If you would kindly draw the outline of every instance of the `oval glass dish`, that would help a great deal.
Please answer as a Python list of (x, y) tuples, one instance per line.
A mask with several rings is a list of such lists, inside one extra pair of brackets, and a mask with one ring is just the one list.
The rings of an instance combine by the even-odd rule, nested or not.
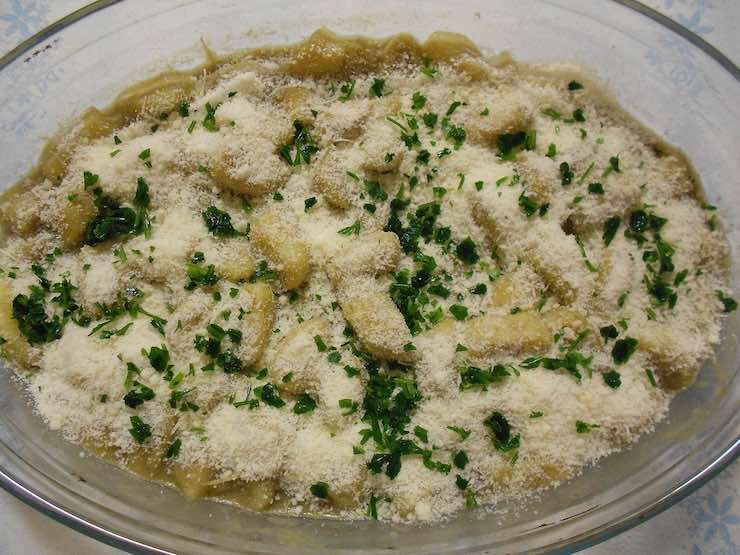
[[(201, 61), (200, 37), (219, 54), (260, 45), (296, 42), (324, 24), (336, 32), (378, 37), (406, 31), (421, 39), (437, 29), (461, 32), (492, 53), (509, 49), (519, 61), (568, 60), (592, 68), (606, 81), (626, 110), (687, 153), (702, 177), (709, 202), (717, 206), (727, 229), (733, 260), (737, 258), (740, 193), (736, 185), (740, 169), (737, 142), (740, 125), (740, 72), (730, 61), (684, 29), (633, 1), (556, 0), (421, 2), (402, 7), (389, 0), (302, 3), (280, 0), (241, 2), (222, 0), (161, 0), (150, 2), (96, 2), (45, 30), (0, 59), (0, 181), (6, 188), (34, 164), (43, 143), (65, 120), (91, 105), (105, 106), (126, 86), (169, 67), (192, 67)], [(150, 553), (378, 553), (390, 550), (401, 553), (502, 553), (572, 551), (594, 543), (638, 523), (678, 501), (732, 461), (740, 449), (740, 379), (736, 336), (740, 320), (736, 312), (728, 321), (716, 360), (704, 367), (696, 383), (673, 400), (669, 419), (629, 450), (607, 458), (597, 467), (545, 494), (534, 504), (492, 514), (471, 510), (432, 527), (299, 518), (249, 512), (207, 501), (185, 503), (177, 491), (147, 482), (92, 457), (81, 456), (80, 449), (48, 430), (35, 414), (8, 368), (0, 372), (0, 483), (11, 493), (71, 527), (127, 550)], [(740, 291), (740, 274), (733, 263), (732, 288)]]

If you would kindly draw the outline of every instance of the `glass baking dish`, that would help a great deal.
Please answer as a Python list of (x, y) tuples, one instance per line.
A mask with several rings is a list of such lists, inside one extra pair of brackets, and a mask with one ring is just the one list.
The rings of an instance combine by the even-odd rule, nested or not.
[[(740, 69), (701, 39), (657, 13), (632, 0), (499, 0), (447, 2), (432, 0), (403, 4), (389, 0), (295, 2), (288, 0), (170, 0), (118, 2), (107, 0), (88, 5), (33, 37), (0, 60), (0, 183), (6, 188), (33, 165), (43, 143), (61, 123), (91, 105), (104, 106), (125, 86), (169, 67), (191, 67), (202, 61), (201, 38), (216, 52), (297, 41), (323, 25), (341, 33), (379, 37), (406, 30), (421, 39), (438, 29), (462, 32), (490, 52), (509, 50), (520, 60), (569, 60), (591, 67), (608, 83), (626, 109), (687, 152), (704, 180), (708, 201), (718, 206), (727, 228), (733, 260), (737, 258), (740, 208), (738, 130), (740, 126)], [(26, 401), (21, 387), (5, 367), (0, 372), (0, 483), (8, 491), (56, 519), (87, 534), (127, 550), (150, 553), (378, 553), (390, 550), (401, 553), (502, 553), (572, 551), (597, 542), (638, 523), (677, 502), (732, 461), (740, 450), (740, 382), (736, 336), (740, 318), (737, 312), (728, 321), (716, 360), (706, 365), (695, 385), (674, 399), (669, 420), (629, 450), (609, 458), (526, 508), (492, 514), (472, 510), (433, 527), (299, 518), (251, 513), (208, 501), (185, 503), (178, 492), (140, 479), (88, 455), (45, 428)], [(740, 291), (740, 274), (732, 264), (733, 289)]]

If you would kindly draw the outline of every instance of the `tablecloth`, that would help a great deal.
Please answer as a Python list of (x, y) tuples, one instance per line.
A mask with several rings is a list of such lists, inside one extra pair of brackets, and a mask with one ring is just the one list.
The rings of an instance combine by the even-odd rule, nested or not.
[[(739, 555), (740, 548), (740, 460), (736, 462), (686, 499), (654, 518), (607, 541), (583, 551), (587, 555), (623, 554), (628, 555), (657, 554), (720, 555)], [(59, 524), (28, 507), (5, 492), (0, 490), (0, 555), (68, 555), (82, 553), (93, 555), (121, 555), (121, 551), (97, 542)], [(740, 0), (646, 0), (646, 4), (660, 11), (716, 46), (736, 63), (740, 62)], [(86, 3), (79, 0), (0, 0), (0, 53), (4, 53), (40, 29)]]

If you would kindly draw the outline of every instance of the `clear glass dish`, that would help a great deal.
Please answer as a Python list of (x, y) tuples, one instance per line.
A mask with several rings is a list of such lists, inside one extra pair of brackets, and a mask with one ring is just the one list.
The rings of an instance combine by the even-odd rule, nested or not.
[[(573, 60), (596, 70), (615, 92), (625, 108), (689, 154), (703, 178), (708, 200), (718, 206), (727, 228), (734, 261), (739, 251), (740, 161), (740, 69), (689, 31), (632, 0), (503, 0), (427, 1), (401, 4), (392, 0), (294, 2), (290, 0), (158, 0), (154, 2), (105, 0), (91, 4), (26, 41), (0, 61), (0, 183), (6, 188), (33, 164), (43, 142), (65, 120), (90, 105), (105, 105), (125, 86), (169, 66), (190, 67), (203, 59), (197, 41), (202, 37), (217, 51), (296, 41), (322, 25), (342, 33), (382, 36), (406, 30), (421, 38), (438, 29), (462, 32), (490, 51), (510, 50), (521, 60)], [(597, 542), (638, 523), (677, 502), (732, 461), (740, 450), (740, 372), (736, 335), (740, 326), (740, 314), (736, 313), (725, 328), (725, 339), (715, 361), (705, 366), (695, 386), (678, 396), (672, 405), (670, 420), (629, 450), (612, 457), (546, 495), (530, 508), (493, 515), (469, 511), (447, 522), (426, 527), (292, 518), (247, 512), (210, 502), (185, 503), (178, 492), (146, 482), (89, 456), (45, 428), (25, 400), (21, 388), (7, 369), (0, 370), (0, 485), (29, 504), (73, 528), (127, 550), (151, 553), (280, 553), (381, 553), (390, 549), (403, 553), (523, 552), (572, 551)], [(735, 291), (740, 291), (740, 274), (733, 264), (732, 279)]]

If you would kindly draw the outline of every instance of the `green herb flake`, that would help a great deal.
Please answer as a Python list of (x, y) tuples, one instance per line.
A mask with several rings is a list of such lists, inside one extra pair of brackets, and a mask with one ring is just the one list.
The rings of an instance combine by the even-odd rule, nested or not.
[(385, 79), (379, 79), (375, 78), (370, 88), (370, 96), (378, 98), (382, 97), (384, 94), (385, 83)]
[(621, 385), (621, 376), (619, 372), (613, 370), (603, 373), (602, 372), (602, 377), (606, 385), (613, 389), (618, 389)]
[(603, 230), (602, 239), (606, 247), (612, 242), (621, 223), (621, 218), (618, 216), (613, 216), (605, 221)]
[(318, 482), (310, 486), (310, 490), (311, 494), (320, 499), (324, 500), (328, 499), (329, 491), (329, 485), (325, 482)]
[(351, 99), (354, 89), (356, 81), (354, 80), (343, 83), (340, 87), (341, 94), (338, 98), (338, 101), (345, 102)]
[(455, 251), (458, 258), (466, 264), (475, 264), (480, 258), (477, 251), (477, 247), (473, 240), (469, 237), (467, 237), (457, 245)]
[(454, 466), (460, 469), (464, 469), (468, 463), (469, 459), (465, 451), (460, 450), (455, 453), (453, 457), (453, 462)]
[(468, 316), (468, 309), (466, 306), (458, 304), (454, 304), (449, 307), (450, 313), (454, 316), (456, 320), (460, 321), (465, 320)]
[(420, 426), (415, 426), (413, 431), (415, 436), (419, 438), (422, 442), (427, 443), (428, 443), (429, 439), (428, 438), (428, 431), (424, 428)]
[(151, 427), (147, 424), (137, 415), (130, 417), (131, 428), (128, 431), (137, 443), (142, 444), (152, 435)]
[(590, 194), (603, 195), (604, 193), (604, 189), (602, 184), (597, 182), (593, 182), (588, 185), (588, 191)]
[(412, 96), (412, 110), (418, 110), (424, 107), (428, 98), (418, 91), (415, 91)]
[(723, 312), (728, 313), (732, 312), (736, 310), (738, 305), (736, 301), (731, 297), (727, 295), (721, 290), (717, 290), (716, 293), (718, 299), (723, 305)]
[(293, 408), (293, 412), (298, 415), (302, 414), (306, 414), (314, 411), (317, 405), (316, 401), (309, 395), (304, 393), (297, 397), (296, 401)]
[(576, 432), (580, 434), (589, 433), (592, 429), (601, 427), (599, 426), (601, 425), (585, 422), (577, 419), (575, 427), (576, 427)]
[(361, 224), (359, 220), (357, 220), (351, 225), (342, 229), (338, 230), (339, 234), (347, 236), (355, 235), (359, 235), (361, 228)]
[(617, 340), (611, 352), (614, 363), (620, 365), (626, 363), (634, 353), (638, 344), (638, 340), (627, 336), (626, 338)]

